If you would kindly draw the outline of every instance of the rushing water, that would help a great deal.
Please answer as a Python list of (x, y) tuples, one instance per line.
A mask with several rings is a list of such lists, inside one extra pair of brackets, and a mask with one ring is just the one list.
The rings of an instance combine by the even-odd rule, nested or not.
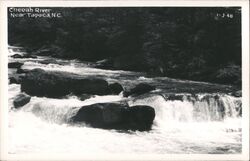
[[(166, 78), (147, 78), (144, 73), (106, 70), (93, 68), (91, 65), (74, 60), (68, 61), (57, 59), (60, 63), (42, 64), (41, 61), (49, 58), (43, 57), (39, 57), (35, 59), (14, 59), (9, 56), (9, 61), (17, 61), (24, 62), (23, 69), (28, 69), (41, 68), (45, 70), (56, 71), (65, 71), (87, 76), (94, 76), (102, 78), (110, 82), (120, 82), (127, 89), (140, 82), (146, 82), (152, 84), (157, 85), (157, 89), (149, 94), (135, 98), (125, 98), (121, 95), (94, 96), (86, 100), (82, 101), (75, 96), (68, 96), (62, 99), (56, 99), (41, 97), (32, 97), (30, 102), (18, 110), (13, 109), (13, 100), (20, 92), (20, 85), (14, 84), (9, 84), (9, 153), (21, 154), (26, 153), (37, 153), (46, 152), (51, 153), (60, 152), (88, 154), (109, 153), (163, 154), (176, 153), (180, 154), (195, 153), (241, 153), (242, 134), (241, 129), (241, 98), (234, 97), (229, 95), (225, 92), (218, 92), (219, 89), (213, 87), (217, 85), (177, 80)], [(148, 132), (130, 131), (126, 133), (114, 130), (108, 130), (93, 128), (83, 124), (73, 125), (68, 123), (68, 119), (75, 114), (81, 106), (102, 102), (109, 102), (123, 100), (127, 100), (130, 106), (135, 105), (149, 105), (155, 109), (156, 115), (153, 125), (152, 130)], [(166, 87), (169, 82), (179, 83), (179, 85), (195, 87), (195, 85), (207, 88), (214, 88), (214, 92), (198, 92), (190, 94), (183, 91), (178, 91), (178, 86), (173, 91), (172, 87)], [(172, 100), (168, 98), (169, 91), (175, 95), (181, 95), (182, 100)], [(10, 55), (21, 52), (15, 49), (10, 49)], [(15, 70), (9, 70), (9, 74), (13, 74)], [(231, 88), (226, 86), (219, 86), (224, 89)]]

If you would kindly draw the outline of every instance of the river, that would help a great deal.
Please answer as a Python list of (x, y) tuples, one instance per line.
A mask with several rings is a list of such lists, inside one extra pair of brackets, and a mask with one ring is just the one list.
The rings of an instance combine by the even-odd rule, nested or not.
[[(20, 84), (9, 84), (9, 91), (8, 95), (9, 103), (9, 121), (8, 125), (9, 133), (9, 147), (8, 152), (12, 154), (39, 153), (70, 153), (93, 154), (103, 153), (150, 154), (230, 154), (241, 153), (242, 147), (242, 136), (241, 97), (235, 97), (229, 94), (234, 89), (230, 86), (191, 81), (181, 80), (164, 77), (157, 77), (153, 78), (147, 77), (145, 73), (114, 70), (95, 69), (91, 63), (83, 62), (76, 60), (66, 60), (42, 56), (35, 58), (15, 59), (10, 56), (17, 53), (24, 54), (16, 48), (10, 47), (9, 49), (9, 62), (15, 61), (24, 62), (22, 69), (30, 69), (39, 68), (50, 71), (64, 71), (86, 76), (93, 76), (107, 80), (109, 83), (118, 82), (122, 84), (124, 88), (128, 89), (141, 82), (147, 83), (157, 86), (156, 90), (152, 91), (150, 94), (135, 98), (126, 98), (121, 95), (116, 95), (94, 96), (83, 101), (73, 95), (60, 99), (33, 96), (30, 102), (20, 109), (13, 109), (13, 101), (16, 95), (20, 93)], [(130, 106), (135, 105), (149, 105), (155, 109), (156, 114), (152, 128), (152, 130), (143, 132), (137, 131), (130, 131), (124, 132), (113, 130), (108, 130), (95, 128), (82, 124), (73, 125), (68, 123), (68, 119), (82, 106), (102, 102), (120, 101), (118, 100), (127, 100)], [(182, 99), (168, 99), (169, 94), (182, 97)], [(43, 64), (42, 61), (50, 59), (58, 63)], [(15, 69), (9, 69), (9, 75), (15, 73)]]

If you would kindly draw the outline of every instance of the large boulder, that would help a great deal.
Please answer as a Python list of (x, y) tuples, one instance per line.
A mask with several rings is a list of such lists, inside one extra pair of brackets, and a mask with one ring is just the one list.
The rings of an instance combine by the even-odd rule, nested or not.
[(145, 83), (141, 83), (135, 86), (135, 87), (128, 91), (126, 91), (124, 92), (124, 96), (127, 97), (131, 95), (139, 95), (147, 93), (153, 90), (155, 90), (155, 87), (151, 85)]
[(128, 124), (127, 128), (134, 130), (138, 130), (142, 131), (146, 130), (150, 130), (153, 123), (153, 121), (155, 117), (155, 112), (154, 108), (153, 108), (149, 106), (141, 105), (136, 105), (138, 106), (133, 106), (128, 108), (127, 112)]
[(25, 63), (17, 62), (9, 62), (8, 64), (8, 68), (19, 68)]
[(77, 95), (83, 94), (104, 95), (108, 94), (108, 84), (105, 80), (99, 79), (92, 77), (84, 77), (76, 74), (64, 72), (46, 71), (45, 71), (41, 69), (34, 69), (26, 73), (26, 74), (22, 80), (21, 85), (21, 90), (25, 92), (30, 95), (41, 96), (56, 98), (61, 97), (67, 95), (71, 93)]
[(115, 94), (116, 95), (123, 91), (124, 90), (121, 84), (117, 83), (111, 83), (110, 85), (109, 83), (109, 88), (110, 94)]
[(71, 120), (74, 123), (78, 123), (83, 122), (88, 124), (96, 128), (112, 129), (123, 130), (136, 130), (143, 131), (150, 130), (153, 123), (153, 121), (155, 117), (155, 112), (153, 108), (149, 106), (134, 106), (130, 107), (125, 103), (117, 102), (113, 102), (115, 103), (99, 103), (81, 107), (74, 117), (72, 117)]
[(18, 95), (17, 95), (13, 102), (14, 108), (19, 108), (30, 102), (31, 97), (28, 95), (22, 93)]

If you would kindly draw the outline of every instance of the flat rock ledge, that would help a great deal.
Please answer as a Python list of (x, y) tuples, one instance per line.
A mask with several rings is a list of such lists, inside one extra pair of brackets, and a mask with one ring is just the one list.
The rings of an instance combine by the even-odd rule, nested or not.
[(21, 90), (26, 93), (33, 96), (37, 96), (55, 98), (59, 98), (69, 94), (82, 95), (80, 94), (102, 95), (106, 95), (110, 93), (108, 82), (104, 80), (92, 77), (84, 77), (76, 74), (64, 72), (46, 71), (38, 68), (27, 72), (23, 78), (21, 82)]

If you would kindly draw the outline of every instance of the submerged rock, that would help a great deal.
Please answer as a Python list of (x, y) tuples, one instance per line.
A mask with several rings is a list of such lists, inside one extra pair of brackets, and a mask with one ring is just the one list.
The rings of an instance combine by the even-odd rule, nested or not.
[(31, 97), (28, 95), (22, 93), (18, 95), (17, 95), (13, 102), (14, 108), (19, 108), (30, 102)]
[(121, 84), (117, 83), (111, 83), (113, 84), (109, 84), (110, 95), (111, 94), (116, 94), (116, 95), (123, 91), (124, 90)]
[(153, 90), (155, 90), (155, 87), (151, 85), (145, 83), (141, 83), (135, 86), (135, 87), (128, 91), (126, 91), (124, 92), (124, 96), (127, 97), (131, 95), (139, 95), (144, 94)]
[(30, 71), (31, 70), (25, 69), (20, 68), (18, 69), (17, 69), (16, 73), (19, 74), (26, 73)]
[(25, 92), (30, 95), (41, 96), (56, 98), (64, 96), (69, 94), (72, 93), (76, 95), (84, 94), (103, 95), (107, 95), (108, 93), (108, 83), (104, 80), (91, 77), (84, 77), (76, 74), (64, 72), (45, 71), (41, 69), (33, 69), (26, 74), (22, 80), (21, 85), (21, 90)]
[(8, 64), (8, 68), (19, 68), (25, 63), (17, 62), (9, 62)]
[(92, 126), (92, 127), (108, 129), (127, 130), (137, 130), (141, 131), (150, 130), (154, 119), (155, 117), (155, 112), (153, 108), (149, 106), (135, 106), (129, 107), (126, 103), (117, 102), (113, 103), (99, 103), (81, 107), (77, 114), (70, 119), (74, 123), (84, 122)]

